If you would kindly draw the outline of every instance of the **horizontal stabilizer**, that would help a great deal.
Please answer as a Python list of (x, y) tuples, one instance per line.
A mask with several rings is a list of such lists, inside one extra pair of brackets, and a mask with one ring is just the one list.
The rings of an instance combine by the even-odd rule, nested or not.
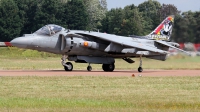
[(157, 43), (170, 47), (185, 53), (189, 55), (191, 54), (183, 50), (171, 45), (164, 41), (156, 41)]

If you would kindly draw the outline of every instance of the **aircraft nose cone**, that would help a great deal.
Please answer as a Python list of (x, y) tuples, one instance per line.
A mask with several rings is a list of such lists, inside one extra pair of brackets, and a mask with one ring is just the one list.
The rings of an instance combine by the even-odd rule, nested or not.
[(11, 45), (16, 47), (23, 48), (27, 48), (27, 46), (31, 44), (31, 42), (29, 38), (25, 37), (19, 37), (14, 39), (10, 42), (11, 44)]

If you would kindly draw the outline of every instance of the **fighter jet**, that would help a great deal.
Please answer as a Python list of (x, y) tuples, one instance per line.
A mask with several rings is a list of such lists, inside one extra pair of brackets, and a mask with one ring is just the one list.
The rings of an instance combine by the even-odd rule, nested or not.
[(73, 61), (80, 63), (87, 63), (89, 64), (87, 68), (88, 72), (92, 70), (91, 64), (102, 64), (102, 69), (106, 72), (110, 72), (114, 71), (115, 67), (115, 59), (119, 58), (129, 63), (134, 63), (133, 58), (140, 58), (140, 64), (138, 69), (138, 73), (143, 71), (142, 64), (142, 57), (158, 60), (165, 61), (170, 47), (186, 53), (188, 53), (178, 48), (179, 44), (173, 42), (169, 42), (171, 37), (174, 20), (174, 16), (168, 16), (151, 34), (144, 36), (129, 36), (129, 37), (103, 33), (90, 31), (70, 30), (54, 24), (45, 25), (37, 31), (32, 34), (25, 34), (21, 37), (16, 38), (11, 41), (11, 45), (19, 48), (30, 49), (40, 51), (48, 52), (62, 55), (61, 62), (64, 67), (65, 71), (73, 71), (73, 64), (70, 62), (66, 62), (66, 60)]

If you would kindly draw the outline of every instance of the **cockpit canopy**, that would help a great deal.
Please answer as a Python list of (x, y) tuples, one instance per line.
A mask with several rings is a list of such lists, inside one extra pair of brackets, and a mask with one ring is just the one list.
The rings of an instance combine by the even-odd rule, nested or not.
[(48, 24), (50, 25), (46, 25), (41, 28), (34, 33), (41, 35), (46, 35), (50, 36), (55, 34), (59, 32), (63, 29), (65, 29), (63, 27), (56, 25), (52, 24)]

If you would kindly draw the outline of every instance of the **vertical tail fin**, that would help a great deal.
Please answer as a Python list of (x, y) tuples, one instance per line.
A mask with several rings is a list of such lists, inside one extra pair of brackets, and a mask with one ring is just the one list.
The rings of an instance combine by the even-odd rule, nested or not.
[(159, 40), (160, 40), (170, 41), (170, 39), (172, 32), (174, 20), (174, 16), (172, 15), (170, 16), (168, 16), (155, 30), (148, 35), (147, 34), (148, 39)]

